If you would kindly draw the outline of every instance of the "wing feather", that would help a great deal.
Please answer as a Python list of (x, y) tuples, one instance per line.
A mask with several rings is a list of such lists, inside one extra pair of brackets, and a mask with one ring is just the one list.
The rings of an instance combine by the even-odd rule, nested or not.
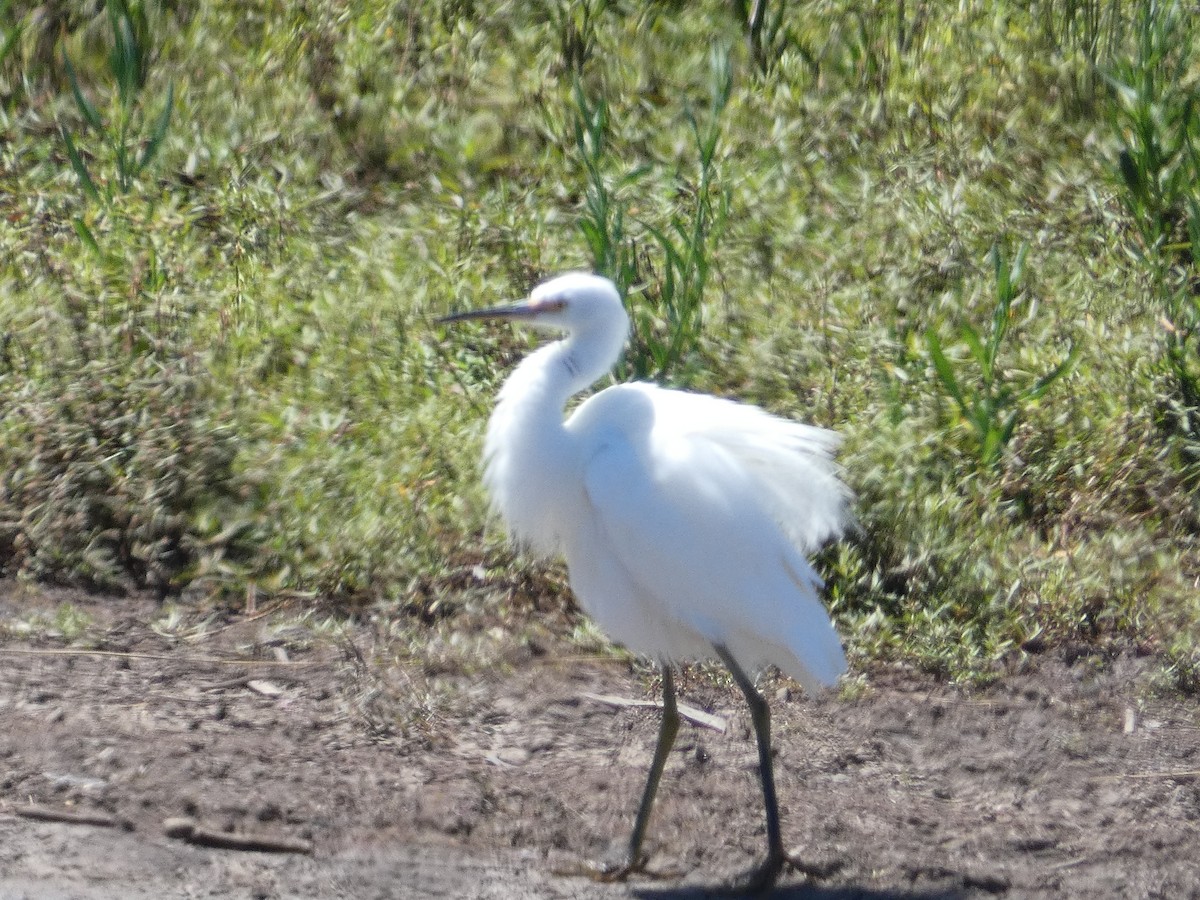
[[(845, 492), (835, 474), (828, 432), (790, 424), (727, 401), (712, 400), (713, 405), (675, 401), (700, 397), (637, 385), (605, 391), (580, 408), (570, 425), (596, 448), (584, 467), (584, 488), (593, 521), (588, 541), (571, 541), (566, 552), (574, 585), (576, 567), (595, 567), (581, 555), (602, 556), (621, 570), (626, 597), (585, 596), (597, 576), (576, 587), (587, 609), (619, 640), (637, 650), (673, 658), (712, 657), (711, 644), (721, 643), (750, 671), (774, 663), (812, 689), (832, 682), (846, 667), (841, 645), (818, 595), (820, 580), (801, 552), (844, 526)], [(775, 465), (790, 454), (810, 457), (806, 462), (792, 461), (791, 484), (773, 484)], [(714, 412), (734, 419), (746, 434), (711, 421)], [(771, 489), (790, 488), (791, 497), (774, 500)], [(689, 412), (708, 412), (708, 422), (690, 420)], [(813, 508), (824, 518), (815, 524), (810, 520)], [(817, 479), (816, 487), (804, 481), (804, 475)]]

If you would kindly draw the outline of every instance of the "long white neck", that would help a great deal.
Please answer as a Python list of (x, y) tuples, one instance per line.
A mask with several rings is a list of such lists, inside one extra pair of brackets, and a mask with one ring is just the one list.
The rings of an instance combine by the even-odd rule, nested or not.
[(553, 496), (568, 489), (578, 463), (572, 450), (571, 439), (563, 424), (563, 411), (568, 399), (607, 373), (618, 358), (626, 336), (626, 329), (599, 329), (572, 333), (564, 340), (540, 348), (521, 363), (504, 384), (488, 426), (485, 448), (486, 469), (484, 479), (493, 504), (517, 539), (549, 555), (559, 549), (563, 523), (555, 522)]
[(555, 414), (560, 424), (563, 408), (570, 397), (588, 387), (609, 372), (619, 357), (626, 335), (622, 331), (619, 336), (592, 332), (572, 333), (565, 339), (540, 348), (523, 361), (505, 382), (499, 397), (501, 405), (519, 399), (522, 405), (535, 405)]

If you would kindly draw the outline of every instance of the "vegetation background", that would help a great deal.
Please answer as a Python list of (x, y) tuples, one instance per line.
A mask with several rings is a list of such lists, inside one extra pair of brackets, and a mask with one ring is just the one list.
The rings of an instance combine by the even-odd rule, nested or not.
[(955, 679), (986, 679), (1051, 646), (1103, 661), (1112, 650), (1155, 653), (1165, 688), (1200, 690), (1200, 549), (1197, 544), (1200, 431), (1200, 101), (1196, 3), (1150, 0), (649, 2), (453, 0), (170, 3), (0, 0), (0, 565), (5, 573), (111, 590), (152, 587), (170, 603), (239, 603), (288, 596), (323, 617), (371, 610), (419, 646), (430, 625), (485, 606), (517, 634), (553, 605), (581, 643), (599, 640), (572, 612), (561, 567), (517, 559), (488, 519), (476, 468), (482, 431), (496, 386), (535, 338), (504, 330), (441, 331), (431, 320), (451, 309), (516, 298), (548, 274), (589, 267), (611, 275), (626, 294), (636, 333), (619, 378), (644, 377), (742, 399), (843, 432), (846, 478), (859, 495), (860, 532), (822, 555), (832, 610), (856, 660), (904, 660)]

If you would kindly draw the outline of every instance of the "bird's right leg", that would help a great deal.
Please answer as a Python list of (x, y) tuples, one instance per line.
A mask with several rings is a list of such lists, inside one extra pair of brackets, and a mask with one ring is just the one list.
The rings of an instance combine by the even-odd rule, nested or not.
[(595, 876), (600, 881), (615, 881), (622, 880), (634, 872), (643, 871), (647, 860), (643, 854), (642, 849), (652, 808), (664, 768), (678, 731), (680, 722), (672, 670), (665, 660), (662, 665), (663, 704), (660, 728), (657, 744), (646, 785), (644, 789), (626, 854), (619, 861), (601, 863), (596, 867)]

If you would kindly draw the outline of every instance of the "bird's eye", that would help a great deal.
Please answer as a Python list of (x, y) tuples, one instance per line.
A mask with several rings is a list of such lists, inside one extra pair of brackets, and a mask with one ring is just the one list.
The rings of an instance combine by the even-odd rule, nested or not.
[(567, 300), (560, 298), (550, 298), (537, 303), (536, 306), (536, 312), (540, 314), (561, 311), (567, 307)]

